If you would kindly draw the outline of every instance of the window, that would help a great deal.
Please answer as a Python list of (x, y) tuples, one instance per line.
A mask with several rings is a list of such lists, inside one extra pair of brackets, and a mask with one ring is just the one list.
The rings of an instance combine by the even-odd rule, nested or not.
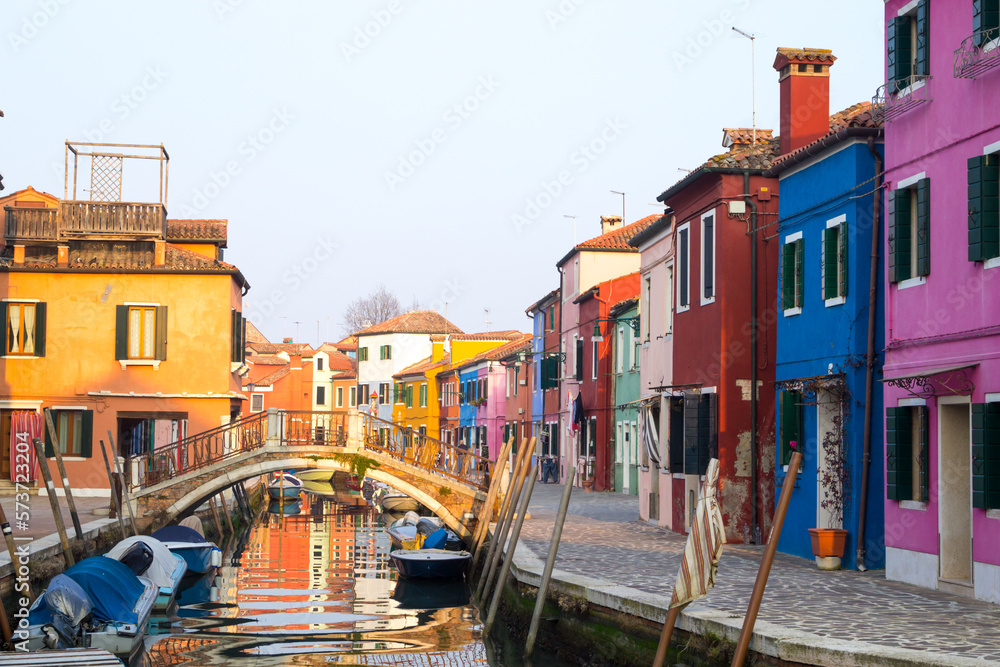
[(685, 393), (684, 400), (684, 474), (704, 475), (707, 471), (709, 460), (717, 455), (717, 429), (716, 425), (717, 409), (717, 395), (713, 393), (705, 394)]
[(672, 301), (674, 293), (673, 281), (674, 275), (674, 267), (672, 263), (665, 264), (665, 286), (664, 291), (665, 301), (664, 305), (665, 323), (665, 334), (672, 334), (673, 314), (673, 303)]
[(783, 467), (789, 464), (793, 450), (790, 443), (795, 441), (800, 452), (804, 452), (804, 446), (802, 434), (802, 419), (803, 403), (801, 393), (797, 391), (780, 391), (780, 414), (779, 418), (780, 430), (780, 448), (779, 455), (780, 463)]
[(651, 304), (651, 277), (647, 275), (643, 281), (643, 291), (642, 300), (640, 308), (640, 319), (642, 334), (642, 340), (646, 341), (650, 341)]
[(413, 385), (409, 383), (406, 387), (405, 395), (405, 404), (407, 408), (413, 408)]
[(888, 500), (909, 500), (924, 502), (928, 500), (929, 482), (928, 440), (927, 423), (927, 406), (903, 406), (886, 408), (886, 491)]
[(566, 355), (567, 351), (566, 339), (563, 338), (560, 345), (560, 351), (561, 353), (560, 357), (561, 361), (561, 369), (559, 377), (562, 378), (566, 377), (568, 366)]
[(400, 382), (395, 382), (393, 390), (393, 403), (398, 404), (402, 404), (404, 401), (404, 383)]
[(390, 383), (380, 383), (378, 393), (378, 400), (380, 405), (390, 404)]
[(355, 405), (355, 406), (360, 404), (357, 398), (357, 387), (350, 387), (349, 400), (349, 405)]
[(911, 85), (911, 76), (929, 76), (928, 6), (927, 0), (920, 0), (913, 9), (892, 19), (887, 27), (887, 55), (889, 92), (896, 93)]
[(381, 345), (380, 348), (380, 360), (389, 360), (392, 358), (391, 353), (392, 350), (391, 345)]
[(592, 340), (592, 379), (597, 379), (598, 375), (599, 349), (599, 342), (596, 340)]
[(574, 289), (573, 294), (575, 295), (580, 293), (580, 260), (576, 259), (574, 262), (574, 270), (573, 279), (574, 283), (573, 288)]
[(972, 404), (972, 504), (975, 509), (1000, 509), (1000, 402)]
[(368, 361), (368, 347), (359, 347), (357, 353), (358, 361)]
[(336, 407), (340, 408), (344, 407), (344, 387), (337, 387), (335, 397), (336, 403)]
[(133, 305), (126, 304), (116, 307), (116, 360), (165, 360), (167, 341), (167, 307), (153, 304)]
[(421, 383), (419, 390), (419, 407), (423, 408), (427, 407), (428, 403), (428, 385), (425, 383)]
[(319, 372), (324, 370), (324, 358), (319, 356), (315, 358), (316, 364), (316, 368)]
[(968, 261), (986, 261), (1000, 256), (1000, 153), (987, 154), (968, 159), (968, 207), (969, 213), (968, 230)]
[(801, 231), (788, 236), (782, 247), (781, 264), (781, 296), (782, 306), (785, 316), (796, 315), (801, 311), (804, 287), (803, 273), (804, 253), (804, 243)]
[[(55, 428), (60, 453), (67, 456), (85, 457), (89, 458), (92, 454), (93, 410), (52, 410), (51, 414)], [(45, 454), (48, 458), (54, 456), (53, 444), (48, 429), (45, 429)]]
[(46, 305), (40, 302), (6, 302), (1, 312), (6, 319), (4, 328), (6, 332), (4, 354), (10, 356), (25, 356), (44, 357), (45, 353)]
[(316, 405), (326, 405), (326, 397), (325, 386), (317, 386), (316, 389)]
[(667, 446), (669, 457), (669, 472), (674, 473), (684, 473), (684, 399), (680, 396), (670, 396), (669, 401), (669, 429)]
[(616, 373), (621, 374), (624, 370), (625, 338), (624, 327), (619, 327), (617, 331), (616, 348)]
[(263, 405), (264, 395), (261, 393), (251, 393), (251, 399), (250, 410), (252, 413), (261, 412), (263, 411)]
[(357, 397), (357, 405), (365, 405), (369, 398), (369, 391), (370, 385), (366, 383), (367, 384), (360, 384)]
[(239, 311), (231, 309), (231, 362), (236, 363), (243, 363), (245, 359), (246, 335), (246, 320)]
[(579, 381), (583, 379), (583, 368), (584, 346), (584, 341), (574, 336), (575, 346), (575, 378)]
[(975, 37), (975, 45), (982, 46), (989, 42), (1000, 37), (1000, 3), (996, 0), (973, 0), (973, 30)]
[(823, 233), (822, 252), (822, 270), (823, 298), (827, 306), (841, 304), (847, 293), (847, 235), (846, 216), (841, 215), (832, 220), (828, 221)]
[(640, 365), (640, 359), (641, 341), (636, 337), (632, 342), (632, 353), (630, 370), (634, 371), (638, 369)]
[(928, 275), (930, 271), (929, 178), (921, 178), (913, 182), (902, 181), (902, 186), (893, 192), (890, 200), (888, 249), (889, 281), (893, 283), (900, 283), (907, 280)]
[(714, 302), (715, 298), (714, 285), (715, 263), (715, 247), (714, 212), (704, 214), (701, 219), (701, 261), (700, 272), (702, 293), (700, 303), (706, 305)]
[(558, 387), (559, 375), (559, 355), (551, 355), (541, 360), (541, 389), (546, 390)]
[(677, 286), (677, 312), (681, 312), (689, 310), (689, 222), (678, 228), (678, 243), (677, 260), (679, 264), (679, 278)]
[(549, 331), (555, 331), (555, 307), (554, 305), (550, 307), (548, 312), (549, 318)]

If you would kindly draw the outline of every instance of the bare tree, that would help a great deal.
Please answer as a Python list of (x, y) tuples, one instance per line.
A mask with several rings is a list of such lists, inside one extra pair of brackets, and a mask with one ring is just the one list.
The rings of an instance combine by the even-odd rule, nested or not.
[(371, 293), (366, 296), (357, 298), (346, 307), (342, 320), (342, 324), (345, 334), (350, 334), (365, 328), (385, 321), (403, 313), (398, 297), (386, 288), (384, 284), (378, 284)]

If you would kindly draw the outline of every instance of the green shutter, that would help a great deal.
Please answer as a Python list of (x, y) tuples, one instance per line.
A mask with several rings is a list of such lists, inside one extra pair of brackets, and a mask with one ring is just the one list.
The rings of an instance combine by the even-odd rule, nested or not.
[(837, 297), (839, 286), (838, 270), (840, 249), (839, 237), (840, 226), (835, 226), (823, 229), (823, 299), (831, 299)]
[(912, 53), (911, 48), (911, 23), (909, 17), (904, 16), (892, 19), (887, 27), (888, 93), (894, 93), (908, 85), (907, 80), (912, 73), (911, 68)]
[(718, 456), (717, 449), (717, 394), (701, 394), (699, 406), (699, 468), (698, 475), (706, 474), (710, 459)]
[(915, 70), (914, 74), (921, 75), (929, 75), (929, 37), (928, 4), (928, 0), (920, 0), (917, 6), (916, 13), (916, 45)]
[(973, 30), (976, 37), (975, 42), (977, 46), (982, 46), (992, 39), (997, 37), (996, 29), (1000, 24), (1000, 0), (973, 0)]
[(699, 416), (699, 395), (691, 393), (685, 393), (684, 398), (684, 474), (698, 474)]
[(47, 304), (43, 302), (35, 303), (35, 323), (34, 338), (35, 356), (40, 357), (44, 357), (46, 353), (46, 334), (47, 312)]
[(912, 415), (909, 407), (887, 407), (886, 412), (886, 491), (888, 499), (897, 501), (913, 499), (912, 481)]
[(927, 503), (929, 496), (929, 452), (928, 429), (928, 410), (926, 406), (918, 406), (913, 410), (916, 414), (917, 426), (917, 441), (915, 445), (918, 449), (917, 461), (919, 466), (919, 498), (914, 498)]
[(911, 210), (911, 200), (910, 189), (896, 189), (891, 195), (893, 206), (893, 214), (890, 221), (888, 241), (889, 245), (889, 259), (890, 265), (889, 282), (897, 282), (909, 278), (911, 274), (910, 254)]
[(10, 351), (9, 339), (10, 335), (8, 318), (10, 305), (9, 303), (2, 303), (0, 306), (0, 327), (2, 327), (3, 335), (3, 349), (2, 354), (6, 354)]
[(780, 424), (781, 428), (780, 453), (781, 465), (789, 465), (793, 450), (790, 445), (791, 441), (796, 441), (798, 451), (803, 452), (803, 444), (801, 438), (802, 409), (800, 391), (781, 391), (780, 402)]
[(239, 314), (235, 309), (231, 309), (230, 327), (231, 333), (231, 347), (230, 354), (231, 362), (235, 362), (239, 360), (238, 354), (239, 344)]
[(925, 178), (917, 182), (917, 204), (916, 227), (917, 241), (916, 276), (927, 276), (930, 272), (930, 204), (929, 200), (930, 184), (930, 179)]
[(1000, 508), (1000, 403), (972, 404), (972, 506), (979, 509), (989, 509)]
[[(55, 456), (54, 450), (54, 446), (47, 420), (45, 420), (45, 426), (43, 427), (44, 435), (44, 456), (47, 458), (51, 458)], [(46, 407), (45, 411), (47, 411), (51, 417), (53, 427), (57, 429), (58, 419), (58, 412), (50, 410)], [(46, 462), (40, 462), (41, 465), (46, 465)], [(44, 410), (43, 412), (43, 420), (44, 418)]]
[(969, 261), (983, 261), (1000, 255), (1000, 156), (992, 154), (970, 158), (968, 162), (969, 256)]
[(804, 288), (804, 239), (801, 238), (795, 241), (795, 306), (801, 308), (803, 304)]
[(93, 425), (93, 411), (89, 410), (84, 410), (82, 414), (81, 456), (89, 459), (92, 455)]
[(241, 330), (240, 341), (239, 360), (241, 363), (245, 363), (246, 351), (246, 329), (247, 319), (241, 316)]
[(154, 358), (161, 361), (167, 359), (167, 306), (157, 306), (155, 310), (155, 325), (156, 329), (155, 350)]
[(781, 292), (782, 310), (787, 310), (795, 307), (795, 247), (794, 242), (790, 243), (785, 243), (782, 247), (782, 256), (781, 279), (782, 281)]
[(843, 297), (847, 297), (848, 279), (848, 250), (847, 243), (848, 227), (846, 222), (839, 225), (838, 243), (839, 296)]
[(120, 304), (116, 309), (115, 357), (116, 360), (124, 360), (128, 359), (128, 307)]

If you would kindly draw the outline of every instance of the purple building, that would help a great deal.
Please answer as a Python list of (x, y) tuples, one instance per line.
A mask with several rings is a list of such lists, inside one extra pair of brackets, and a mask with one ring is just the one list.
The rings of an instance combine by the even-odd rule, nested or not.
[(1000, 603), (1000, 166), (1000, 6), (991, 0), (886, 0), (887, 85), (877, 93), (885, 116), (886, 300), (884, 385), (886, 462), (885, 557), (887, 578)]

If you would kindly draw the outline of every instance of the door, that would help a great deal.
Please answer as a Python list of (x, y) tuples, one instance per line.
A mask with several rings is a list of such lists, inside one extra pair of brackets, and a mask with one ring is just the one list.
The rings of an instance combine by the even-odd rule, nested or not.
[(5, 480), (12, 480), (11, 473), (11, 461), (10, 450), (12, 419), (13, 410), (0, 410), (0, 479)]
[(627, 493), (627, 489), (625, 479), (627, 479), (627, 475), (625, 471), (625, 462), (626, 458), (625, 451), (626, 441), (623, 432), (623, 422), (619, 421), (616, 425), (616, 443), (615, 488), (624, 493)]
[[(632, 495), (638, 495), (639, 446), (641, 446), (637, 422), (631, 422), (630, 454), (629, 463), (627, 469), (627, 491)], [(650, 462), (649, 466), (652, 476), (658, 474), (654, 463)]]
[(971, 419), (969, 403), (944, 403), (945, 399), (938, 399), (939, 436), (938, 469), (939, 506), (940, 578), (944, 581), (972, 586), (972, 522), (971, 477)]

